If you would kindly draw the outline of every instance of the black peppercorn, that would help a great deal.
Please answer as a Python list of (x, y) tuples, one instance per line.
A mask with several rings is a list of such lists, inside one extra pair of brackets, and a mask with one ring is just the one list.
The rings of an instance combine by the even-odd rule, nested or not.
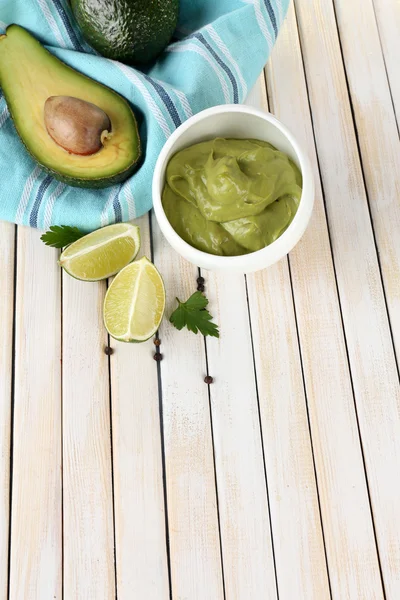
[(204, 382), (208, 385), (213, 383), (213, 377), (212, 377), (209, 375), (208, 375), (204, 378)]
[(163, 359), (163, 355), (160, 353), (155, 353), (153, 356), (154, 360), (158, 362), (162, 360)]
[(198, 291), (203, 292), (204, 292), (205, 288), (204, 285), (200, 284), (199, 284), (197, 288)]
[(108, 356), (112, 355), (114, 351), (113, 348), (112, 348), (108, 346), (107, 345), (104, 349), (105, 354)]
[(155, 338), (153, 344), (154, 342), (154, 345), (158, 347), (159, 346), (161, 345), (161, 340), (159, 338)]
[(200, 275), (197, 279), (197, 283), (200, 285), (204, 285), (205, 281), (206, 280), (202, 277)]

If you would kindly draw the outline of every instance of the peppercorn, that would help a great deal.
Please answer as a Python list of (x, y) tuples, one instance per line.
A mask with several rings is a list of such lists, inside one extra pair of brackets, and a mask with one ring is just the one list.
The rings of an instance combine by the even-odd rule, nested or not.
[(158, 352), (153, 355), (154, 360), (157, 362), (161, 361), (163, 358), (163, 354), (162, 354)]
[(214, 381), (212, 376), (208, 375), (204, 378), (204, 382), (209, 385), (210, 384), (214, 383), (212, 382)]
[(200, 292), (204, 292), (205, 290), (205, 289), (204, 285), (200, 284), (199, 284), (197, 288), (198, 291)]
[(205, 281), (206, 280), (202, 277), (200, 275), (197, 279), (197, 283), (200, 285), (204, 285)]
[(112, 348), (108, 346), (107, 345), (104, 349), (105, 354), (108, 356), (112, 355), (114, 351), (113, 348)]
[(154, 342), (154, 345), (158, 347), (159, 346), (161, 345), (161, 340), (159, 338), (155, 338), (153, 344)]

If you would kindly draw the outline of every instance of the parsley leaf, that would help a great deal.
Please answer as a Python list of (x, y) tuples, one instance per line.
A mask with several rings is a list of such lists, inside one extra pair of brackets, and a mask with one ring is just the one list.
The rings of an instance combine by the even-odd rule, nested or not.
[(177, 298), (179, 305), (177, 309), (170, 315), (170, 322), (179, 330), (186, 326), (188, 330), (197, 334), (199, 330), (202, 335), (207, 336), (219, 337), (219, 333), (218, 326), (212, 322), (212, 317), (206, 308), (208, 304), (208, 300), (203, 293), (196, 291), (186, 302), (182, 302)]
[(63, 225), (59, 226), (58, 225), (54, 225), (45, 233), (40, 238), (46, 245), (58, 248), (62, 248), (66, 246), (79, 239), (85, 235), (79, 228), (70, 226)]

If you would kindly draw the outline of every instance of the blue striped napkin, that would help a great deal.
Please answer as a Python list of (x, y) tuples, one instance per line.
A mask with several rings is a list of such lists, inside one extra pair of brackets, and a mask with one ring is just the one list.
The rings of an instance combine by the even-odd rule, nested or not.
[(88, 46), (76, 25), (67, 0), (12, 0), (12, 2), (0, 2), (0, 32), (9, 24), (16, 23), (27, 28), (59, 58), (77, 70), (114, 89), (130, 101), (145, 116), (141, 136), (145, 150), (145, 159), (139, 170), (125, 183), (100, 190), (84, 190), (67, 186), (55, 180), (40, 169), (27, 154), (13, 128), (4, 97), (0, 94), (0, 219), (44, 229), (53, 224), (71, 224), (88, 231), (113, 222), (129, 220), (142, 215), (151, 208), (151, 181), (156, 160), (163, 145), (175, 128), (192, 115), (207, 107), (227, 103), (241, 103), (256, 80), (267, 60), (286, 12), (288, 0), (181, 0), (180, 16), (176, 39), (146, 73), (114, 61), (102, 58)]

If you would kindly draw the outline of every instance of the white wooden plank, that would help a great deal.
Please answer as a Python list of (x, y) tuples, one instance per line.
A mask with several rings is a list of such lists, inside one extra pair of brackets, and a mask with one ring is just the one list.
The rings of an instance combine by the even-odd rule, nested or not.
[[(358, 133), (364, 173), (372, 216), (393, 336), (399, 362), (400, 358), (400, 189), (400, 143), (373, 9), (372, 0), (354, 0), (350, 3), (343, 0), (336, 0), (336, 13), (344, 59)], [(387, 385), (378, 384), (376, 395), (369, 394), (369, 402), (365, 402), (364, 387), (360, 396), (363, 400), (359, 416), (379, 549), (385, 586), (389, 597), (400, 597), (400, 544), (393, 544), (394, 540), (400, 537), (400, 481), (394, 486), (394, 474), (400, 472), (400, 390), (391, 347), (390, 332), (382, 322), (384, 318), (378, 313), (382, 326), (373, 328), (367, 365), (357, 359), (355, 355), (357, 378), (364, 378), (371, 363), (378, 363), (377, 368), (370, 376), (384, 379)], [(356, 32), (350, 25), (351, 21), (355, 22)], [(371, 280), (369, 264), (367, 274)], [(382, 342), (378, 335), (385, 336)], [(364, 340), (359, 338), (358, 343), (362, 344)]]
[(2, 329), (2, 334), (0, 338), (0, 599), (5, 600), (7, 596), (8, 576), (8, 549), (9, 521), (10, 449), (11, 427), (11, 397), (12, 375), (13, 304), (14, 294), (14, 242), (15, 228), (12, 224), (2, 222), (0, 226), (0, 278), (2, 289), (0, 296), (0, 321)]
[[(157, 365), (153, 358), (155, 348), (152, 339), (143, 344), (126, 344), (110, 340), (114, 352), (110, 359), (112, 390), (112, 414), (116, 547), (117, 594), (119, 600), (130, 600), (135, 597), (144, 600), (168, 600), (169, 592), (164, 505)], [(141, 254), (151, 259), (149, 228), (149, 215), (134, 222), (141, 228)]]
[[(290, 262), (314, 452), (332, 594), (334, 598), (382, 598), (382, 589), (360, 445), (335, 280), (316, 156), (305, 81), (294, 10), (292, 5), (267, 69), (272, 109), (281, 120), (286, 123), (307, 150), (312, 162), (316, 179), (316, 204), (310, 225), (302, 240), (290, 255)], [(337, 103), (338, 93), (331, 99), (321, 81), (331, 66), (325, 61), (329, 54), (314, 44), (313, 53), (321, 60), (320, 69), (308, 83), (321, 89), (320, 109), (325, 110), (329, 101)], [(303, 0), (297, 6), (306, 14), (302, 23), (304, 46), (314, 36), (325, 35), (318, 20), (321, 10), (310, 16), (307, 1)], [(345, 138), (330, 145), (330, 155), (340, 154)], [(329, 141), (337, 134), (330, 114), (325, 116), (329, 130)], [(348, 193), (345, 184), (341, 194), (335, 194), (334, 202), (344, 202)], [(329, 165), (332, 178), (340, 180), (340, 170)], [(349, 227), (342, 224), (344, 231), (349, 232)], [(352, 289), (353, 281), (346, 284)], [(347, 262), (351, 260), (349, 252)]]
[(61, 278), (57, 262), (57, 251), (42, 244), (39, 231), (18, 227), (17, 265), (14, 422), (13, 451), (10, 587), (10, 599), (17, 600), (52, 598), (61, 599), (62, 559), (61, 455), (61, 291), (60, 286)]
[(207, 339), (207, 347), (209, 371), (215, 382), (210, 386), (216, 469), (219, 503), (222, 547), (227, 598), (265, 598), (272, 599), (277, 597), (269, 517), (269, 512), (258, 409), (245, 283), (242, 275), (204, 272), (206, 292), (210, 302), (210, 311), (220, 327), (220, 338)]
[(400, 6), (398, 0), (373, 0), (374, 4), (376, 18), (379, 29), (381, 45), (384, 53), (385, 63), (390, 84), (393, 101), (396, 112), (398, 125), (400, 125), (400, 74), (399, 70), (400, 42)]
[(63, 463), (64, 539), (64, 598), (110, 600), (115, 598), (113, 511), (108, 358), (104, 353), (107, 337), (102, 321), (102, 307), (106, 284), (80, 282), (63, 273)]
[[(400, 363), (400, 289), (398, 284), (400, 280), (400, 245), (399, 241), (400, 227), (400, 141), (383, 59), (380, 42), (373, 9), (372, 0), (354, 0), (350, 3), (343, 0), (336, 0), (336, 12), (345, 64), (354, 112), (371, 212), (377, 245), (394, 341), (396, 346), (398, 359)], [(356, 24), (357, 36), (351, 24), (353, 20)]]
[[(328, 577), (308, 421), (290, 279), (287, 260), (282, 260), (272, 267), (247, 277), (249, 304), (251, 317), (265, 459), (268, 483), (279, 599), (320, 600), (330, 597)], [(247, 102), (258, 108), (268, 111), (264, 73), (257, 87), (258, 94), (252, 96)]]
[(383, 292), (356, 141), (332, 3), (318, 0), (299, 0), (298, 11), (305, 66), (308, 81), (315, 133), (328, 213), (333, 252), (353, 375), (356, 397), (371, 400), (384, 397), (400, 400), (398, 380)]
[(206, 598), (223, 600), (223, 588), (213, 456), (208, 391), (203, 379), (205, 375), (205, 355), (203, 338), (185, 330), (177, 331), (167, 320), (176, 305), (175, 296), (185, 301), (196, 289), (197, 269), (179, 257), (166, 243), (153, 218), (154, 244), (154, 260), (164, 278), (167, 296), (166, 316), (160, 329), (161, 347), (164, 358), (160, 365), (162, 381), (162, 400), (170, 550), (172, 597), (178, 599), (202, 600)]

